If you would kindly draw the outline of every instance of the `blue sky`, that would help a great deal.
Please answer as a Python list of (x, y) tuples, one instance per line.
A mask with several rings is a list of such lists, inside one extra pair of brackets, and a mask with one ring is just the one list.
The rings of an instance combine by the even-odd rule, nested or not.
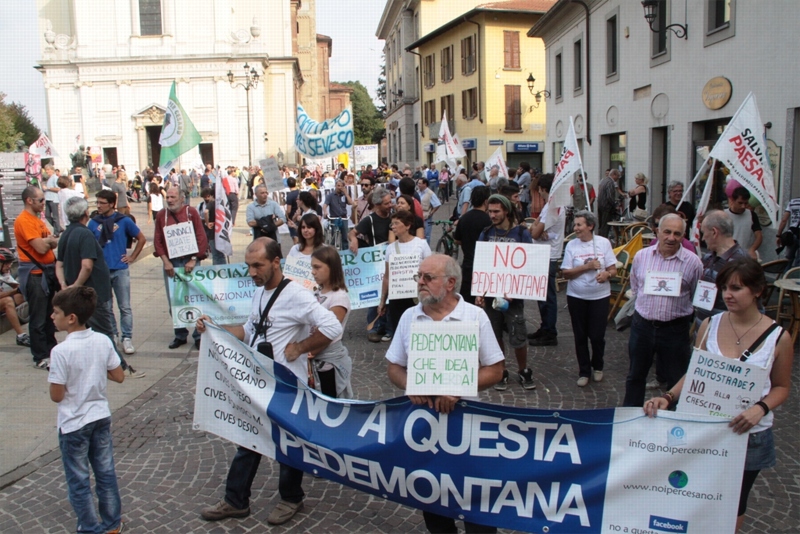
[[(386, 0), (317, 0), (317, 32), (333, 38), (333, 52), (330, 65), (331, 81), (360, 81), (375, 98), (383, 43), (374, 37)], [(6, 102), (20, 102), (28, 109), (32, 118), (40, 128), (47, 129), (45, 98), (41, 75), (32, 67), (40, 61), (40, 48), (35, 0), (0, 0), (0, 91), (6, 94)]]

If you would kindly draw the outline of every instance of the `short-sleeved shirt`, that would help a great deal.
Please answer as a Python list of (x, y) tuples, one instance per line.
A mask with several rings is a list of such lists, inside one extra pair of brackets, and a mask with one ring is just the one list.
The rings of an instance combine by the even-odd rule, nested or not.
[(386, 265), (389, 265), (390, 260), (397, 254), (419, 254), (420, 263), (432, 254), (431, 250), (426, 240), (414, 237), (409, 241), (403, 244), (399, 240), (388, 245), (386, 249), (385, 258)]
[[(30, 241), (37, 238), (45, 238), (50, 235), (50, 231), (42, 220), (25, 210), (23, 210), (14, 222), (14, 230), (17, 243), (18, 259), (23, 262), (30, 262), (34, 259), (43, 265), (53, 264), (56, 260), (54, 252), (50, 250), (43, 254), (39, 254), (30, 244)], [(41, 270), (37, 268), (33, 268), (32, 274), (41, 274)]]
[(83, 285), (87, 287), (91, 287), (97, 292), (97, 303), (106, 303), (112, 298), (111, 291), (110, 273), (104, 257), (103, 251), (96, 239), (94, 233), (81, 223), (72, 223), (61, 235), (58, 248), (58, 261), (63, 263), (65, 281), (70, 285), (74, 283), (81, 270), (81, 263), (83, 259), (91, 259), (94, 263), (91, 273)]
[(373, 213), (361, 220), (356, 227), (357, 233), (363, 236), (364, 240), (370, 247), (388, 241), (390, 222), (391, 224), (391, 217), (382, 217), (373, 212)]
[[(478, 325), (479, 362), (482, 367), (493, 365), (504, 360), (504, 355), (493, 332), (490, 320), (483, 309), (468, 303), (457, 293), (458, 303), (452, 312), (443, 318), (443, 322), (458, 321), (456, 322), (476, 321)], [(388, 361), (402, 367), (408, 367), (408, 358), (410, 347), (412, 322), (434, 321), (423, 311), (423, 306), (421, 303), (404, 311), (385, 357)], [(464, 400), (478, 400), (474, 397), (468, 398)]]
[[(701, 280), (713, 283), (715, 283), (718, 273), (727, 262), (741, 258), (745, 258), (749, 257), (748, 252), (736, 244), (719, 256), (714, 252), (710, 252), (703, 256), (702, 260), (703, 270)], [(714, 305), (713, 310), (707, 310), (700, 308), (695, 308), (696, 318), (701, 321), (710, 316), (726, 311), (727, 307), (724, 303), (722, 296), (722, 291), (718, 291)]]
[(127, 188), (125, 183), (115, 181), (111, 185), (111, 189), (117, 196), (117, 204), (116, 204), (118, 208), (124, 208), (129, 206), (127, 196)]
[(325, 203), (328, 207), (328, 216), (335, 218), (343, 218), (347, 217), (347, 198), (345, 194), (338, 194), (334, 192), (327, 195), (325, 199)]
[[(122, 260), (122, 256), (126, 254), (127, 250), (127, 243), (129, 238), (135, 238), (142, 232), (130, 217), (125, 216), (119, 218), (114, 226), (113, 237), (102, 247), (104, 256), (109, 269), (113, 271), (122, 269), (126, 269), (130, 266)], [(95, 237), (99, 240), (102, 230), (102, 226), (92, 218), (88, 224), (88, 228), (94, 233)]]
[(249, 223), (253, 221), (257, 221), (263, 217), (272, 215), (276, 216), (286, 222), (286, 217), (283, 210), (277, 202), (269, 198), (268, 198), (263, 205), (255, 201), (249, 204), (246, 209), (246, 221)]
[(90, 329), (70, 333), (64, 341), (52, 348), (50, 356), (50, 367), (48, 382), (52, 384), (64, 385), (66, 389), (65, 398), (58, 404), (57, 427), (64, 434), (76, 431), (92, 422), (111, 416), (107, 395), (107, 372), (120, 367), (120, 360), (109, 338)]
[(746, 209), (740, 214), (735, 214), (729, 208), (724, 211), (731, 218), (734, 227), (733, 236), (734, 240), (745, 250), (749, 250), (755, 241), (755, 232), (762, 230), (758, 217), (754, 210)]
[[(582, 266), (595, 259), (599, 259), (604, 269), (616, 264), (616, 258), (609, 240), (601, 236), (594, 236), (592, 241), (583, 241), (579, 239), (572, 239), (565, 248), (561, 269), (572, 269)], [(575, 278), (568, 281), (567, 288), (567, 296), (578, 298), (584, 300), (597, 300), (610, 297), (610, 283), (598, 283), (596, 279), (597, 271), (591, 270), (582, 273)]]
[(46, 189), (44, 192), (46, 202), (52, 202), (59, 203), (58, 192), (50, 191), (50, 189), (57, 188), (59, 187), (57, 183), (58, 177), (55, 173), (47, 179), (46, 185)]
[(544, 222), (545, 228), (538, 243), (550, 245), (550, 259), (555, 260), (560, 259), (563, 245), (565, 222), (565, 212), (564, 208), (551, 206), (549, 202), (542, 208), (539, 216), (539, 220)]
[(533, 244), (533, 241), (531, 236), (526, 228), (520, 225), (516, 225), (508, 230), (499, 230), (496, 226), (492, 226), (486, 229), (480, 234), (479, 241), (496, 242), (512, 242)]
[[(325, 309), (331, 311), (335, 307), (343, 307), (346, 311), (345, 316), (341, 322), (343, 330), (346, 328), (351, 309), (351, 304), (350, 299), (346, 290), (340, 288), (340, 290), (317, 294), (317, 300)], [(341, 334), (331, 341), (331, 344), (342, 339), (343, 334)]]

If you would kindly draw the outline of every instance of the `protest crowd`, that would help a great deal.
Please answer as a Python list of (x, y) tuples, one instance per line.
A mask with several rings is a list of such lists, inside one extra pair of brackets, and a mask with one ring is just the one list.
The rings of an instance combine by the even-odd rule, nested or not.
[[(281, 167), (279, 189), (260, 167), (172, 169), (164, 177), (151, 168), (129, 174), (124, 167), (75, 165), (68, 174), (46, 164), (40, 183), (32, 183), (21, 193), (25, 211), (15, 221), (16, 252), (0, 248), (0, 305), (17, 334), (16, 343), (30, 347), (34, 368), (49, 371), (50, 397), (59, 404), (58, 422), (70, 497), (80, 525), (101, 525), (94, 532), (120, 532), (123, 527), (114, 468), (94, 472), (100, 497), (99, 519), (92, 503), (87, 465), (67, 451), (74, 432), (109, 433), (111, 416), (105, 396), (106, 375), (114, 381), (145, 376), (125, 359), (134, 354), (129, 269), (149, 242), (162, 263), (167, 302), (171, 309), (170, 280), (206, 265), (236, 263), (243, 253), (226, 248), (224, 234), (244, 227), (254, 238), (242, 255), (256, 290), (247, 322), (223, 327), (247, 345), (287, 367), (297, 378), (333, 398), (353, 398), (352, 377), (360, 372), (343, 339), (353, 300), (340, 256), (383, 245), (385, 265), (373, 305), (367, 309), (365, 336), (387, 353), (387, 380), (403, 391), (407, 387), (411, 328), (417, 322), (477, 322), (479, 333), (477, 388), (503, 391), (516, 385), (530, 392), (537, 388), (537, 367), (548, 363), (532, 356), (544, 346), (575, 352), (575, 387), (586, 388), (604, 380), (605, 336), (607, 327), (630, 328), (624, 406), (641, 407), (651, 416), (677, 406), (695, 348), (738, 360), (745, 348), (750, 362), (766, 366), (768, 377), (758, 400), (730, 420), (731, 431), (750, 434), (737, 521), (744, 519), (749, 493), (760, 470), (774, 466), (773, 413), (788, 397), (794, 349), (791, 336), (765, 314), (765, 268), (758, 260), (763, 233), (746, 188), (734, 182), (727, 190), (727, 205), (698, 208), (685, 198), (683, 182), (668, 184), (669, 200), (648, 213), (648, 181), (640, 172), (625, 186), (625, 169), (608, 169), (595, 190), (580, 170), (565, 184), (523, 162), (508, 171), (477, 161), (469, 170), (458, 161), (411, 167), (401, 163), (326, 171), (319, 166)], [(223, 499), (200, 513), (209, 522), (250, 515), (250, 490), (262, 455), (240, 445), (228, 473)], [(303, 507), (303, 470), (280, 464), (279, 502), (267, 519), (273, 526), (289, 522)], [(777, 245), (786, 249), (785, 270), (800, 266), (800, 199), (792, 199), (781, 213)], [(520, 247), (537, 255), (516, 273), (491, 272), (487, 250), (513, 252)], [(188, 327), (175, 327), (169, 350), (193, 342), (198, 350), (209, 319), (204, 316)], [(409, 395), (409, 401), (445, 415), (459, 409), (458, 395)], [(556, 328), (558, 292), (564, 290), (575, 343), (567, 344)], [(454, 520), (425, 510), (424, 523), (430, 532), (457, 532)], [(146, 236), (129, 211), (134, 203), (145, 203), (154, 234)], [(307, 284), (284, 277), (290, 265), (309, 265)], [(523, 313), (535, 299), (541, 322), (530, 330)], [(465, 521), (467, 532), (496, 532), (496, 528)], [(691, 239), (694, 220), (699, 220), (701, 242)], [(68, 331), (67, 340), (57, 345), (55, 331)], [(111, 456), (110, 444), (92, 459)], [(21, 326), (18, 312), (29, 322), (27, 335)], [(436, 243), (433, 230), (440, 227), (445, 235)], [(10, 273), (14, 260), (19, 264), (16, 280)], [(511, 296), (527, 290), (530, 298)], [(93, 397), (91, 380), (101, 393)], [(88, 379), (75, 382), (76, 371)], [(81, 427), (85, 415), (94, 421)]]

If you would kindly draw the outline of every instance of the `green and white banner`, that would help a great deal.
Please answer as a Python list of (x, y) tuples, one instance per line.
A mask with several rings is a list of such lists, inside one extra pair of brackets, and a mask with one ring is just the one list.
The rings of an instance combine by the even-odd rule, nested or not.
[(192, 328), (200, 315), (208, 315), (218, 325), (239, 325), (245, 323), (250, 313), (252, 300), (256, 287), (249, 275), (247, 265), (241, 263), (194, 268), (190, 274), (186, 274), (183, 268), (175, 268), (175, 274), (169, 281), (173, 325), (177, 328)]
[(179, 156), (197, 146), (201, 141), (201, 137), (178, 100), (176, 94), (176, 85), (173, 80), (159, 142), (161, 146), (159, 169), (162, 175), (167, 176), (162, 169), (166, 169), (167, 174)]

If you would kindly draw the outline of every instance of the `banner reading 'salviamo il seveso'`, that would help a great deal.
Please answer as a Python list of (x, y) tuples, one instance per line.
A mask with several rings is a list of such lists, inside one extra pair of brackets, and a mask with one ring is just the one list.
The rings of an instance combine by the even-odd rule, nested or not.
[(296, 116), (295, 146), (298, 151), (308, 158), (320, 158), (328, 156), (334, 156), (342, 152), (351, 150), (354, 145), (353, 120), (352, 108), (348, 107), (337, 116), (321, 122), (314, 120), (307, 114), (302, 105), (297, 105)]
[(747, 440), (746, 435), (735, 434), (724, 421), (706, 416), (664, 412), (654, 419), (645, 417), (641, 408), (586, 410), (532, 410), (462, 400), (451, 414), (440, 414), (424, 406), (412, 406), (406, 397), (376, 402), (337, 400), (325, 397), (299, 383), (291, 371), (260, 354), (213, 325), (202, 337), (195, 396), (194, 429), (209, 432), (286, 464), (383, 499), (480, 524), (539, 533), (577, 533), (654, 532), (713, 533), (734, 532)]

